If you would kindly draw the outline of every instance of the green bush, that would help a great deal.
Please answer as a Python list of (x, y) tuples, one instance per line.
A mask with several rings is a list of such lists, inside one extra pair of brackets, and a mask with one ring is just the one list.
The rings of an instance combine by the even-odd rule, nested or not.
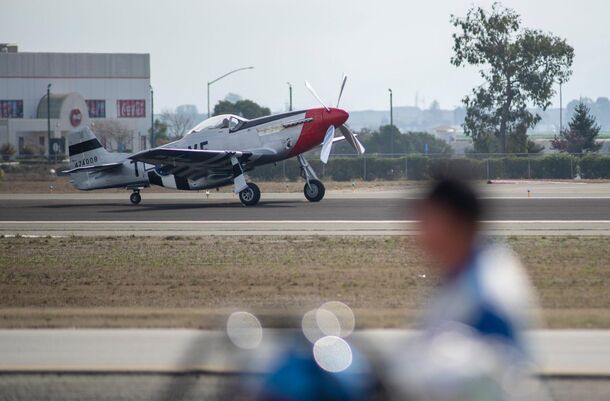
[(592, 155), (586, 155), (580, 159), (579, 165), (581, 177), (587, 179), (606, 179), (610, 178), (610, 156)]
[(531, 178), (548, 179), (571, 179), (575, 177), (577, 161), (574, 156), (567, 154), (553, 154), (545, 156), (537, 157), (531, 159)]
[[(431, 157), (418, 154), (392, 158), (373, 155), (358, 157), (331, 157), (328, 164), (324, 165), (316, 157), (310, 157), (310, 163), (321, 179), (331, 179), (337, 181), (348, 181), (353, 179), (378, 180), (397, 180), (406, 178), (410, 180), (425, 180), (450, 175), (455, 175), (468, 179), (570, 179), (575, 177), (580, 162), (581, 174), (583, 178), (610, 178), (610, 156), (593, 155), (584, 157), (580, 160), (574, 156), (566, 154), (554, 154), (543, 156), (518, 156), (494, 157), (485, 159), (465, 157), (461, 158)], [(297, 180), (300, 176), (300, 168), (297, 159), (291, 159), (284, 162), (278, 162), (276, 166), (272, 165), (261, 167), (249, 173), (252, 178), (262, 180), (284, 180), (284, 175), (289, 180)]]
[(416, 155), (410, 155), (403, 158), (403, 162), (406, 160), (405, 168), (407, 169), (407, 179), (412, 180), (424, 180), (430, 178), (429, 173), (429, 158), (423, 155)]
[(489, 165), (492, 166), (491, 171), (493, 171), (493, 178), (500, 179), (524, 179), (531, 178), (531, 162), (530, 158), (514, 156), (509, 156), (496, 159)]
[(4, 143), (0, 148), (0, 154), (5, 161), (10, 159), (10, 158), (16, 154), (16, 150), (14, 146), (12, 144), (8, 143)]
[(456, 176), (465, 179), (481, 179), (486, 178), (485, 161), (468, 158), (440, 158), (438, 159), (431, 159), (429, 163), (429, 173), (430, 177), (437, 178), (449, 176)]

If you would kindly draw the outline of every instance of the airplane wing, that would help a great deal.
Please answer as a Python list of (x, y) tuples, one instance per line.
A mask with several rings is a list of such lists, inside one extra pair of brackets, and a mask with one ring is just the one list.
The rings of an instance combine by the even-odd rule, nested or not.
[(175, 175), (187, 177), (193, 175), (195, 171), (203, 169), (221, 172), (226, 171), (229, 175), (232, 171), (232, 166), (230, 158), (233, 156), (243, 160), (249, 158), (253, 153), (247, 152), (223, 150), (201, 150), (187, 149), (165, 148), (156, 148), (137, 153), (129, 157), (130, 159), (141, 162), (154, 165), (161, 165), (165, 167), (167, 172)]
[(87, 166), (79, 167), (68, 170), (61, 171), (62, 174), (67, 174), (81, 172), (96, 172), (108, 170), (118, 167), (123, 165), (123, 162), (117, 162), (113, 163), (109, 163)]

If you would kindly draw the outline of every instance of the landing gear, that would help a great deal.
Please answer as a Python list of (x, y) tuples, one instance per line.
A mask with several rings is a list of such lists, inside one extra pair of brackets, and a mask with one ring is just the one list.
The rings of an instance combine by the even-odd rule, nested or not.
[(304, 157), (303, 155), (298, 155), (297, 158), (299, 162), (301, 169), (301, 176), (305, 179), (306, 183), (304, 187), (304, 194), (307, 200), (311, 202), (318, 202), (324, 198), (325, 192), (325, 188), (322, 182), (318, 178), (315, 172), (311, 166)]
[(253, 183), (248, 183), (246, 188), (239, 192), (239, 198), (243, 205), (248, 206), (254, 206), (259, 202), (261, 194), (259, 187)]
[(316, 179), (312, 179), (307, 182), (304, 187), (304, 194), (307, 200), (311, 202), (318, 202), (324, 198), (325, 192), (325, 188), (322, 182)]
[(141, 196), (139, 192), (139, 190), (134, 190), (132, 194), (130, 196), (130, 200), (132, 204), (136, 205), (140, 203), (141, 201)]

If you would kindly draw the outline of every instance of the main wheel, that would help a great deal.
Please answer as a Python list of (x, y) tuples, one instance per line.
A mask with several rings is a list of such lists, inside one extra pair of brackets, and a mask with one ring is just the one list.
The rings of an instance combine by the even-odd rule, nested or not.
[(314, 179), (309, 181), (308, 185), (307, 182), (304, 187), (304, 194), (307, 200), (311, 202), (317, 202), (323, 199), (325, 192), (325, 188), (322, 182), (318, 180)]
[(242, 190), (239, 194), (240, 201), (246, 206), (252, 206), (256, 205), (259, 201), (261, 195), (259, 187), (253, 183), (248, 183), (248, 188)]
[(130, 200), (132, 204), (136, 205), (140, 203), (141, 201), (141, 194), (140, 196), (139, 192), (133, 192), (130, 196)]

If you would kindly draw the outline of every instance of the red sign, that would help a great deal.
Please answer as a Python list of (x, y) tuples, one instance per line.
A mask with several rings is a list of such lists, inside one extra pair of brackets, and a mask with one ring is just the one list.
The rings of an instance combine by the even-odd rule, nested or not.
[(122, 118), (145, 117), (145, 100), (117, 100), (117, 116)]
[(70, 115), (70, 122), (73, 127), (78, 127), (80, 124), (82, 120), (82, 114), (80, 110), (75, 108), (76, 109), (71, 110)]

